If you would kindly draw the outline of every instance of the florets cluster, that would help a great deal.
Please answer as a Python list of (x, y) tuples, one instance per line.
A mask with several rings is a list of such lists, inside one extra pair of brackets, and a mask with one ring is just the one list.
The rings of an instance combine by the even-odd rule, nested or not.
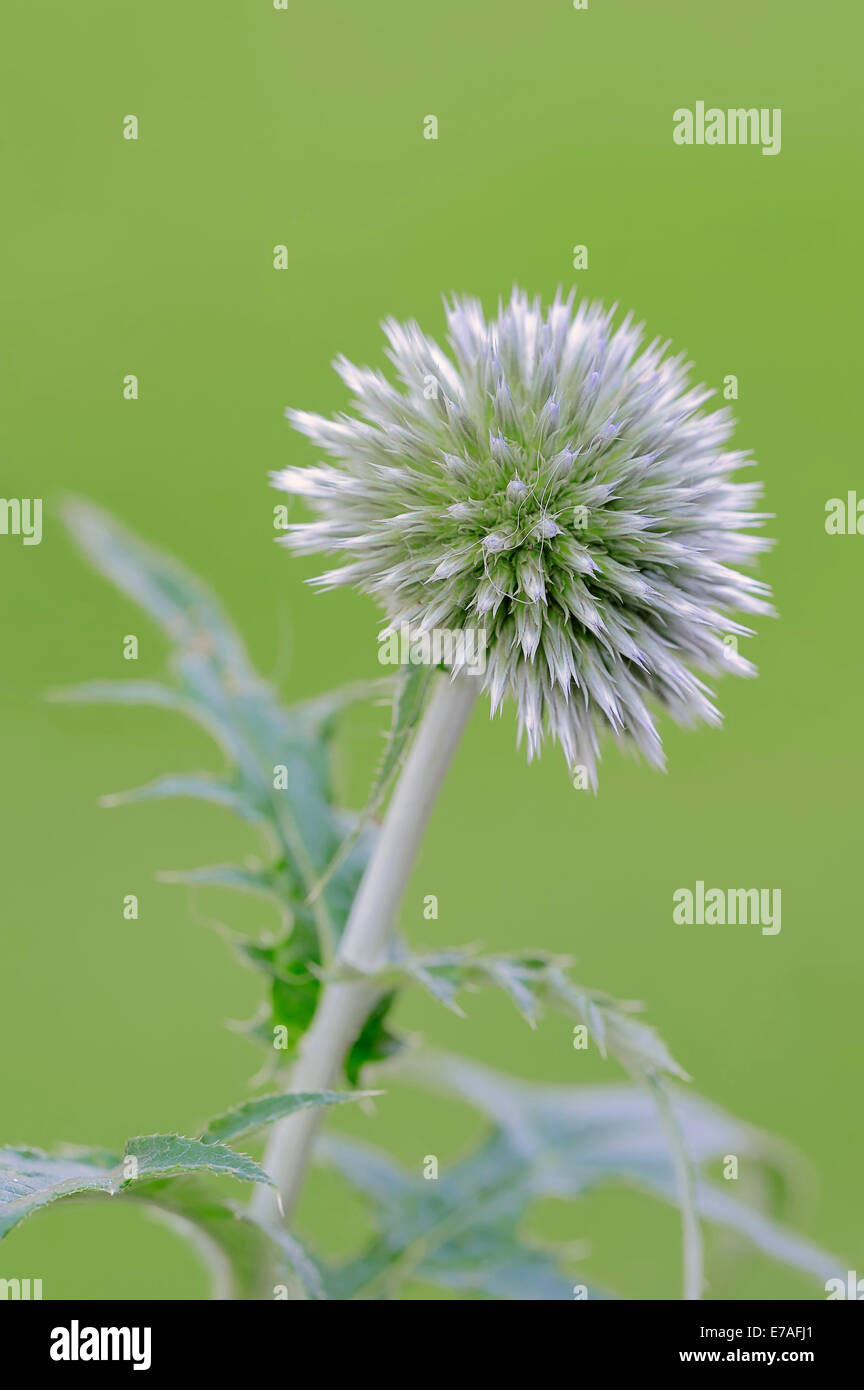
[(475, 300), (456, 299), (447, 306), (448, 353), (412, 323), (383, 325), (400, 384), (341, 359), (334, 365), (354, 397), (353, 412), (331, 419), (291, 410), (288, 418), (336, 462), (275, 473), (274, 485), (308, 500), (320, 519), (293, 526), (285, 540), (298, 552), (340, 552), (345, 562), (314, 581), (324, 587), (351, 584), (379, 599), (391, 630), (405, 623), (416, 630), (484, 628), (488, 658), (485, 680), (494, 712), (512, 695), (531, 757), (548, 733), (561, 744), (570, 765), (583, 766), (594, 783), (599, 734), (605, 729), (634, 745), (655, 765), (664, 761), (651, 706), (665, 708), (680, 723), (720, 719), (699, 673), (755, 670), (737, 651), (737, 636), (751, 632), (730, 614), (771, 612), (766, 584), (733, 566), (750, 562), (769, 543), (753, 533), (766, 515), (753, 510), (761, 486), (731, 480), (750, 458), (726, 447), (733, 425), (729, 410), (704, 411), (712, 392), (688, 381), (689, 364), (657, 339), (642, 347), (642, 331), (629, 317), (613, 329), (614, 310), (557, 297), (548, 310), (516, 290), (489, 322)]

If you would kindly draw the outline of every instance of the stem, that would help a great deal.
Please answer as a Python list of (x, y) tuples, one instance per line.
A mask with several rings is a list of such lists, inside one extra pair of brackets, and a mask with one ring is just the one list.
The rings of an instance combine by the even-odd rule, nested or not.
[[(371, 975), (384, 964), (399, 908), (428, 819), (472, 709), (479, 683), (469, 675), (439, 679), (423, 716), (387, 810), (373, 855), (354, 900), (336, 962)], [(327, 984), (310, 1028), (304, 1038), (290, 1084), (293, 1091), (311, 1091), (329, 1088), (338, 1074), (347, 1051), (357, 1037), (381, 990), (371, 980), (349, 980)], [(296, 1202), (321, 1116), (320, 1110), (312, 1109), (288, 1117), (273, 1128), (263, 1163), (281, 1195), (281, 1215), (288, 1220)], [(280, 1204), (273, 1191), (261, 1186), (253, 1198), (253, 1209), (263, 1218), (272, 1220)]]
[(669, 1141), (678, 1190), (682, 1227), (683, 1301), (698, 1301), (702, 1299), (704, 1288), (704, 1252), (701, 1228), (697, 1212), (693, 1167), (674, 1108), (669, 1091), (664, 1081), (655, 1078), (653, 1084), (662, 1122)]

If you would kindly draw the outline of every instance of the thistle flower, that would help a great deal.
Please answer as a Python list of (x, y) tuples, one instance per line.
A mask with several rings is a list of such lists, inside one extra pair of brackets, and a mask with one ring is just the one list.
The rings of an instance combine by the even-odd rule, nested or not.
[(728, 638), (752, 631), (728, 615), (771, 612), (766, 585), (730, 566), (750, 561), (770, 543), (752, 534), (766, 515), (752, 510), (761, 486), (731, 481), (749, 456), (725, 448), (734, 423), (728, 410), (703, 411), (712, 391), (689, 383), (689, 364), (658, 339), (640, 349), (643, 329), (628, 316), (613, 330), (614, 310), (557, 296), (548, 309), (516, 290), (488, 323), (477, 300), (456, 298), (447, 306), (449, 356), (413, 322), (383, 324), (401, 387), (340, 357), (334, 365), (354, 397), (355, 414), (328, 419), (296, 410), (286, 412), (296, 428), (337, 461), (314, 467), (289, 467), (273, 475), (274, 486), (307, 499), (321, 519), (293, 526), (283, 540), (298, 552), (341, 552), (348, 562), (312, 581), (325, 588), (351, 584), (381, 601), (390, 631), (406, 623), (412, 631), (484, 629), (488, 655), (484, 682), (494, 712), (512, 695), (530, 758), (549, 734), (595, 785), (599, 735), (606, 729), (661, 767), (664, 753), (650, 707), (665, 708), (679, 723), (720, 722), (709, 689), (693, 671), (756, 673)]

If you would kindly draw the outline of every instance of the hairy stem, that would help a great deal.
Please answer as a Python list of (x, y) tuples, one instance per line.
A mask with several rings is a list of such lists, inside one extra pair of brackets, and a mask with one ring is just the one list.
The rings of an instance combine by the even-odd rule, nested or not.
[[(471, 711), (480, 684), (476, 678), (461, 674), (454, 679), (439, 677), (390, 801), (372, 858), (355, 898), (336, 961), (369, 975), (385, 963), (396, 917), (428, 819)], [(337, 1077), (346, 1053), (357, 1037), (380, 991), (372, 981), (351, 979), (327, 984), (292, 1074), (291, 1089), (299, 1091), (326, 1089)], [(283, 1217), (289, 1219), (297, 1200), (321, 1113), (307, 1109), (285, 1119), (273, 1129), (263, 1163), (278, 1189)], [(276, 1194), (261, 1186), (252, 1201), (258, 1214), (272, 1219), (277, 1206)]]

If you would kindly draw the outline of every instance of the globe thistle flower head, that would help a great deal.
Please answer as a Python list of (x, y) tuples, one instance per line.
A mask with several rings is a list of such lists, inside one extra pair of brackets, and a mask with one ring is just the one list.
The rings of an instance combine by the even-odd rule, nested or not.
[(289, 419), (334, 461), (274, 473), (274, 486), (307, 499), (319, 519), (295, 525), (283, 539), (296, 551), (339, 553), (344, 562), (313, 582), (325, 588), (350, 584), (377, 597), (390, 631), (406, 623), (412, 632), (483, 630), (488, 656), (484, 679), (494, 713), (512, 696), (530, 757), (550, 735), (594, 786), (600, 735), (607, 730), (660, 766), (664, 758), (652, 711), (664, 708), (681, 724), (720, 719), (700, 673), (755, 673), (730, 639), (752, 631), (730, 615), (771, 613), (767, 586), (742, 570), (769, 543), (754, 533), (766, 515), (753, 510), (760, 485), (732, 481), (749, 457), (726, 447), (734, 424), (727, 409), (704, 411), (712, 392), (689, 382), (689, 364), (657, 339), (643, 347), (641, 327), (629, 316), (613, 328), (615, 310), (558, 296), (548, 308), (517, 290), (489, 321), (477, 300), (457, 298), (447, 305), (448, 352), (411, 322), (383, 324), (398, 382), (341, 358), (334, 364), (353, 397), (353, 412), (330, 419), (291, 409)]

